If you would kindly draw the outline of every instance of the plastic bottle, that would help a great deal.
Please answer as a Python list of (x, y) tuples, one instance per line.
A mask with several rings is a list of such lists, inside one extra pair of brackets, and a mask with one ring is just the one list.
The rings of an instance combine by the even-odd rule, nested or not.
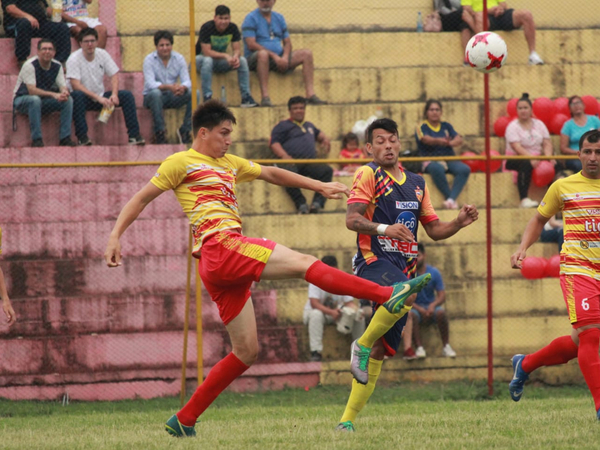
[(423, 32), (423, 27), (422, 14), (419, 10), (418, 14), (417, 23), (417, 32)]
[(226, 93), (226, 89), (224, 85), (221, 88), (221, 103), (222, 101), (225, 105), (227, 102)]

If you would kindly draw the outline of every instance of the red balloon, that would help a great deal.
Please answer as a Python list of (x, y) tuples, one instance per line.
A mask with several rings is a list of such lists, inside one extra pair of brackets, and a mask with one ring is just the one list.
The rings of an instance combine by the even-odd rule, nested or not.
[(496, 136), (500, 137), (504, 137), (506, 128), (508, 125), (512, 120), (511, 118), (504, 116), (500, 116), (494, 123), (494, 132)]
[[(463, 162), (470, 167), (472, 173), (474, 172), (481, 171), (485, 171), (485, 161), (479, 160), (464, 160), (461, 162)], [(469, 151), (461, 153), (463, 157), (474, 156), (479, 156), (479, 155), (473, 152)]]
[(509, 117), (513, 118), (517, 117), (517, 107), (518, 99), (516, 98), (512, 98), (514, 99), (509, 100), (506, 107), (506, 111)]
[(586, 95), (581, 97), (582, 100), (585, 106), (584, 113), (590, 115), (598, 115), (599, 113), (599, 107), (597, 99), (593, 96), (589, 95)]
[(555, 114), (550, 121), (549, 125), (548, 127), (551, 134), (558, 135), (560, 134), (563, 126), (565, 122), (569, 120), (570, 118), (569, 116), (562, 114), (558, 113), (560, 114)]
[(537, 118), (545, 123), (549, 123), (554, 114), (554, 107), (553, 103), (549, 98), (545, 97), (538, 97), (533, 103), (533, 112), (536, 118)]
[(567, 116), (570, 116), (569, 100), (565, 97), (559, 97), (554, 100), (554, 110), (556, 114), (563, 114)]
[(534, 257), (526, 257), (522, 262), (521, 272), (523, 276), (528, 279), (538, 279), (543, 277), (545, 272), (546, 266), (546, 260), (542, 258)]
[[(502, 164), (502, 160), (497, 160), (491, 159), (490, 162), (490, 170), (492, 173), (496, 172), (501, 168)], [(494, 150), (490, 150), (490, 155), (493, 156), (500, 156), (499, 152), (498, 152)]]
[(560, 274), (560, 255), (556, 254), (547, 260), (547, 263), (544, 275), (545, 277), (549, 277), (558, 278)]
[(532, 182), (539, 187), (543, 187), (548, 185), (552, 182), (555, 175), (555, 171), (554, 167), (552, 163), (548, 161), (542, 161), (533, 169), (532, 176)]

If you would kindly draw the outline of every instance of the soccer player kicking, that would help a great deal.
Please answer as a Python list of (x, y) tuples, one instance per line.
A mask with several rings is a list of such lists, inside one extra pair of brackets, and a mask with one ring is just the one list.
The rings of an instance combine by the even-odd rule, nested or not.
[[(373, 154), (373, 161), (357, 170), (348, 202), (346, 224), (349, 229), (357, 232), (358, 251), (354, 259), (355, 273), (360, 277), (386, 287), (410, 279), (415, 275), (418, 249), (417, 238), (419, 221), (429, 236), (435, 240), (446, 239), (477, 220), (478, 212), (475, 206), (464, 205), (455, 219), (449, 222), (441, 222), (435, 212), (423, 177), (404, 170), (399, 166), (398, 157), (401, 147), (396, 123), (392, 120), (384, 118), (373, 122), (366, 130), (367, 150)], [(394, 355), (400, 343), (407, 312), (411, 309), (416, 296), (412, 296), (394, 310), (377, 307), (367, 330), (352, 346), (351, 371), (354, 377), (351, 393), (345, 410), (337, 429), (341, 431), (354, 431), (353, 422), (372, 394), (381, 371), (384, 355)]]
[(148, 204), (163, 192), (172, 189), (192, 224), (193, 238), (193, 255), (199, 259), (199, 274), (212, 300), (217, 304), (220, 316), (227, 329), (233, 348), (232, 352), (215, 365), (184, 407), (167, 421), (165, 430), (177, 437), (194, 436), (196, 420), (224, 389), (247, 370), (256, 360), (258, 352), (257, 330), (253, 304), (250, 300), (250, 287), (254, 281), (302, 278), (330, 293), (370, 299), (392, 313), (400, 310), (410, 295), (421, 290), (431, 278), (428, 274), (405, 283), (384, 287), (328, 266), (312, 256), (302, 254), (263, 238), (248, 238), (241, 234), (242, 225), (236, 195), (236, 184), (260, 179), (276, 185), (311, 189), (331, 199), (339, 199), (350, 192), (345, 185), (335, 182), (325, 183), (274, 167), (264, 167), (236, 156), (226, 154), (232, 142), (231, 136), (236, 120), (232, 112), (219, 101), (211, 100), (198, 107), (193, 116), (194, 142), (189, 150), (173, 154), (164, 161), (151, 181), (132, 197), (122, 210), (110, 235), (104, 258), (109, 267), (121, 266), (120, 237)]
[(573, 331), (571, 335), (556, 338), (547, 346), (530, 355), (516, 354), (512, 359), (514, 374), (509, 386), (510, 397), (516, 402), (521, 399), (525, 382), (532, 371), (540, 367), (564, 364), (577, 357), (580, 369), (593, 397), (598, 418), (600, 421), (600, 359), (599, 355), (600, 337), (600, 130), (585, 132), (580, 139), (578, 155), (582, 165), (582, 171), (554, 182), (548, 190), (535, 215), (526, 226), (519, 249), (511, 257), (512, 268), (521, 268), (527, 249), (537, 241), (546, 222), (559, 211), (563, 211), (564, 242), (561, 253), (560, 283)]

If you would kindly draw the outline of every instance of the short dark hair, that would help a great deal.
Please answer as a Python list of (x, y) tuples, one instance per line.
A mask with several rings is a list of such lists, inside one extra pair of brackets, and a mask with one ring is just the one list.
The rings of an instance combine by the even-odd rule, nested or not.
[(441, 110), (443, 109), (440, 101), (435, 99), (431, 99), (427, 100), (424, 108), (423, 117), (425, 119), (427, 119), (427, 112), (431, 105), (433, 104), (437, 104)]
[(528, 103), (530, 107), (532, 107), (532, 103), (529, 97), (529, 94), (527, 93), (523, 93), (521, 97), (518, 99), (517, 104), (522, 101), (524, 101)]
[(585, 132), (581, 137), (579, 141), (579, 150), (581, 151), (583, 148), (584, 143), (586, 140), (590, 143), (596, 143), (600, 141), (600, 131), (598, 130), (592, 130)]
[(98, 39), (98, 32), (93, 28), (88, 27), (84, 29), (78, 34), (77, 39), (78, 42), (81, 43), (85, 37), (89, 36), (93, 36), (97, 41)]
[(373, 134), (374, 129), (383, 129), (398, 136), (398, 127), (396, 122), (391, 119), (387, 118), (382, 118), (376, 120), (369, 125), (365, 133), (366, 139), (368, 143), (372, 144)]
[(290, 110), (292, 105), (297, 104), (301, 104), (306, 105), (307, 103), (307, 99), (301, 96), (293, 96), (295, 97), (291, 97), (288, 101), (288, 110)]
[(357, 135), (355, 133), (349, 132), (343, 136), (342, 143), (342, 149), (346, 148), (349, 142), (354, 141), (358, 144), (359, 144), (359, 139)]
[(425, 249), (423, 244), (422, 243), (418, 243), (418, 252), (425, 254)]
[(192, 117), (193, 127), (193, 134), (196, 136), (200, 128), (206, 128), (210, 130), (225, 121), (230, 121), (234, 124), (236, 124), (236, 118), (230, 109), (225, 106), (226, 105), (215, 98), (204, 103), (197, 108)]
[(323, 257), (321, 261), (325, 264), (331, 267), (337, 268), (338, 266), (338, 262), (336, 257), (332, 255), (327, 255)]
[(54, 42), (50, 39), (46, 38), (43, 38), (38, 41), (37, 48), (39, 51), (41, 48), (42, 44), (47, 43), (51, 44), (53, 46), (54, 50), (56, 50), (56, 46)]
[(227, 6), (223, 5), (218, 5), (215, 9), (215, 16), (231, 15), (230, 14), (230, 10)]
[(167, 39), (172, 45), (174, 41), (174, 39), (173, 35), (170, 31), (166, 30), (158, 30), (154, 35), (154, 45), (157, 46), (161, 39)]

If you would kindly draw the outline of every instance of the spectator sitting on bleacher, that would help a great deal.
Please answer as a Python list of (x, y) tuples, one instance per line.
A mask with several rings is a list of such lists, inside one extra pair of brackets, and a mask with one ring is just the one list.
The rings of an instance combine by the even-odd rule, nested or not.
[(179, 53), (172, 50), (174, 37), (170, 31), (160, 30), (154, 34), (154, 42), (156, 50), (145, 57), (143, 65), (144, 81), (144, 107), (149, 108), (152, 113), (154, 124), (155, 144), (166, 144), (166, 130), (163, 109), (186, 107), (183, 123), (177, 132), (181, 144), (188, 144), (192, 142), (191, 135), (191, 82), (185, 58)]
[(49, 20), (44, 4), (48, 8), (47, 0), (1, 0), (4, 20), (4, 26), (7, 36), (15, 38), (15, 54), (20, 68), (30, 56), (32, 38), (37, 37), (51, 39), (54, 43), (56, 51), (56, 60), (64, 64), (71, 51), (71, 45), (69, 31), (66, 24)]
[(75, 144), (71, 139), (71, 126), (73, 111), (73, 100), (70, 96), (67, 88), (62, 65), (57, 61), (53, 59), (56, 53), (53, 41), (43, 38), (37, 44), (38, 56), (27, 60), (20, 71), (14, 93), (13, 105), (15, 110), (29, 117), (32, 142), (32, 147), (43, 147), (44, 143), (42, 139), (41, 126), (41, 115), (60, 110), (60, 117), (59, 146), (74, 146)]
[[(568, 103), (570, 112), (572, 118), (565, 122), (560, 133), (560, 150), (562, 154), (569, 155), (577, 155), (579, 150), (579, 141), (581, 137), (585, 132), (600, 128), (600, 120), (596, 115), (585, 115), (585, 106), (580, 96), (571, 96)], [(575, 172), (579, 172), (583, 169), (580, 159), (562, 160), (565, 169)]]
[(62, 18), (69, 28), (72, 36), (77, 39), (78, 35), (83, 29), (90, 28), (94, 28), (98, 33), (98, 47), (103, 49), (106, 47), (107, 37), (107, 28), (96, 18), (89, 17), (87, 5), (92, 3), (93, 0), (63, 0), (63, 7)]
[(313, 52), (309, 49), (292, 50), (292, 44), (284, 16), (271, 10), (277, 0), (256, 0), (259, 7), (247, 15), (242, 25), (242, 31), (245, 44), (245, 54), (250, 70), (257, 72), (262, 96), (261, 106), (273, 106), (269, 96), (268, 79), (270, 70), (284, 74), (292, 71), (299, 65), (303, 65), (303, 76), (308, 104), (318, 105), (327, 103), (315, 95), (313, 82), (314, 74)]
[[(461, 0), (434, 0), (434, 8), (440, 15), (442, 26), (442, 31), (449, 32), (459, 31), (461, 34), (461, 42), (463, 51), (472, 35), (475, 28), (475, 23), (473, 17), (462, 8), (461, 4)], [(466, 58), (462, 60), (464, 65), (468, 65)]]
[[(548, 130), (545, 124), (540, 120), (533, 118), (532, 104), (528, 93), (524, 93), (517, 103), (517, 118), (508, 124), (505, 134), (506, 146), (505, 155), (542, 155), (551, 156), (553, 152), (552, 144)], [(529, 198), (528, 193), (533, 170), (539, 164), (541, 160), (507, 160), (505, 169), (517, 171), (517, 184), (521, 202), (520, 207), (529, 208), (537, 207), (539, 203)]]
[[(241, 108), (257, 107), (258, 105), (251, 95), (248, 64), (246, 58), (241, 55), (241, 35), (236, 24), (231, 22), (230, 9), (224, 5), (216, 6), (214, 19), (205, 23), (201, 27), (196, 45), (196, 72), (201, 75), (203, 101), (211, 100), (213, 94), (212, 89), (212, 74), (228, 72), (235, 69), (238, 74), (238, 81), (241, 97)], [(230, 42), (233, 54), (226, 53)]]
[[(522, 27), (530, 52), (528, 60), (530, 65), (543, 65), (543, 61), (536, 51), (536, 29), (534, 20), (531, 12), (527, 10), (520, 10), (508, 9), (505, 1), (493, 0), (488, 0), (487, 7), (488, 5), (489, 32), (498, 30), (511, 31)], [(464, 10), (472, 16), (475, 23), (475, 33), (483, 32), (483, 0), (460, 0)]]
[[(311, 361), (321, 361), (323, 349), (323, 338), (324, 326), (337, 323), (339, 332), (343, 334), (352, 334), (352, 339), (357, 340), (365, 330), (365, 320), (361, 312), (357, 312), (358, 308), (352, 296), (338, 295), (331, 294), (314, 285), (309, 283), (308, 292), (308, 300), (305, 305), (303, 316), (303, 323), (308, 326), (309, 344), (311, 355)], [(332, 255), (322, 257), (322, 262), (331, 267), (338, 268), (337, 258)]]
[[(310, 122), (304, 120), (307, 100), (299, 96), (289, 98), (288, 109), (291, 117), (278, 123), (271, 132), (270, 147), (274, 154), (281, 159), (315, 159), (317, 155), (315, 142), (319, 142), (328, 153), (330, 149), (330, 142), (326, 135)], [(328, 164), (282, 164), (281, 168), (294, 172), (307, 177), (325, 182), (332, 182), (333, 169)], [(316, 191), (309, 209), (306, 199), (299, 188), (289, 188), (285, 189), (294, 202), (299, 214), (318, 213), (323, 209), (326, 198)]]
[[(415, 135), (419, 156), (426, 157), (455, 156), (454, 147), (460, 147), (463, 142), (462, 136), (456, 132), (450, 123), (441, 121), (442, 111), (441, 101), (431, 99), (426, 102), (424, 110), (424, 121), (416, 127)], [(430, 174), (436, 187), (444, 196), (445, 200), (443, 204), (446, 209), (459, 209), (456, 200), (464, 187), (470, 175), (470, 167), (461, 161), (451, 160), (453, 161), (429, 161), (422, 163), (423, 171)], [(446, 171), (453, 174), (454, 178), (452, 189), (450, 189), (446, 175)]]
[[(442, 306), (446, 299), (446, 293), (441, 273), (437, 268), (426, 263), (426, 256), (423, 244), (418, 243), (417, 275), (422, 275), (429, 272), (432, 277), (430, 282), (418, 295), (410, 310), (403, 334), (404, 352), (403, 358), (407, 360), (426, 357), (426, 352), (422, 344), (420, 332), (420, 324), (435, 323), (439, 329), (443, 346), (442, 353), (445, 357), (456, 357), (456, 353), (449, 344), (449, 325), (447, 313)], [(412, 341), (414, 337), (416, 352), (412, 348)]]
[[(81, 48), (73, 53), (67, 61), (67, 77), (71, 85), (71, 94), (73, 98), (73, 114), (75, 129), (80, 145), (92, 145), (87, 133), (88, 129), (85, 112), (89, 110), (99, 111), (105, 108), (113, 108), (119, 106), (123, 107), (123, 113), (129, 137), (129, 144), (136, 145), (144, 145), (145, 141), (141, 138), (137, 115), (135, 99), (132, 93), (126, 90), (119, 90), (118, 67), (107, 51), (97, 48), (98, 32), (92, 28), (88, 28), (81, 31), (78, 38)], [(105, 92), (104, 87), (104, 75), (108, 76), (111, 81), (112, 90)]]

